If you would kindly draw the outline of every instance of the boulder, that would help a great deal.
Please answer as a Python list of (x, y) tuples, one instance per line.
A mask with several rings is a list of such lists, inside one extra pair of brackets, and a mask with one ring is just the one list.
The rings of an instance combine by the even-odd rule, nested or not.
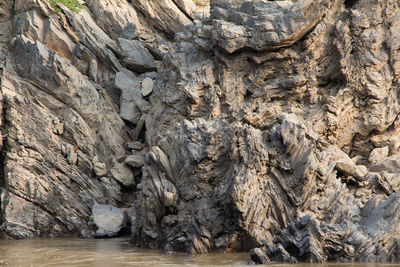
[(125, 211), (117, 208), (110, 205), (103, 205), (95, 203), (92, 208), (92, 216), (94, 224), (97, 228), (96, 233), (96, 237), (112, 237), (117, 236), (120, 231), (127, 225), (128, 217)]
[(132, 167), (142, 167), (144, 165), (145, 161), (145, 157), (141, 155), (130, 155), (126, 158), (125, 163), (126, 164)]
[(147, 96), (151, 94), (153, 90), (154, 86), (154, 80), (150, 78), (146, 78), (142, 81), (142, 85), (141, 92), (143, 96)]
[(113, 164), (113, 166), (110, 171), (113, 178), (122, 184), (123, 186), (128, 187), (134, 186), (136, 184), (134, 175), (130, 169), (128, 167), (114, 159)]
[(130, 40), (122, 38), (118, 38), (118, 42), (122, 57), (122, 60), (125, 64), (127, 68), (133, 71), (138, 72), (143, 72), (152, 71), (156, 70), (156, 66), (154, 60), (152, 56), (146, 49), (140, 41), (136, 40)]

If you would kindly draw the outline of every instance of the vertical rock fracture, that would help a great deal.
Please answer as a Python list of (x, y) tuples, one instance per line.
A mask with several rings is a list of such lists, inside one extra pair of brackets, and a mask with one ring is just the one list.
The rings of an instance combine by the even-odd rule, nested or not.
[(345, 0), (249, 1), (212, 0), (210, 17), (203, 18), (190, 0), (90, 0), (80, 1), (82, 8), (74, 12), (60, 2), (56, 7), (46, 0), (5, 0), (0, 3), (1, 172), (1, 231), (4, 236), (23, 238), (42, 236), (115, 236), (130, 229), (132, 243), (137, 246), (192, 253), (206, 253), (214, 251), (251, 251), (251, 259), (257, 263), (283, 262), (370, 261), (400, 261), (400, 150), (400, 48), (400, 2), (393, 0), (351, 1)]

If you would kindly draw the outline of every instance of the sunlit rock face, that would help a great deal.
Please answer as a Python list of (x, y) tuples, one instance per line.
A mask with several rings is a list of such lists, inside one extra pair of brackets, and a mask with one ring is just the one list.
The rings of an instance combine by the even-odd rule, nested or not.
[(398, 186), (400, 182), (398, 159), (398, 141), (399, 87), (397, 65), (400, 58), (397, 50), (399, 25), (396, 21), (400, 11), (396, 1), (310, 1), (242, 1), (235, 3), (224, 1), (212, 1), (211, 18), (176, 35), (177, 48), (164, 57), (164, 69), (160, 72), (151, 98), (152, 107), (146, 122), (146, 138), (150, 151), (145, 164), (136, 207), (138, 212), (132, 240), (141, 246), (162, 247), (168, 251), (181, 250), (196, 253), (224, 250), (247, 250), (253, 247), (252, 259), (259, 263), (278, 261), (296, 262), (351, 261), (398, 261)]
[[(97, 228), (92, 215), (92, 206), (97, 203), (125, 209), (131, 216), (133, 203), (136, 193), (136, 183), (140, 181), (142, 163), (132, 166), (125, 163), (125, 159), (131, 157), (143, 157), (147, 153), (144, 136), (145, 119), (150, 107), (148, 97), (151, 93), (146, 85), (146, 97), (141, 93), (143, 81), (154, 83), (160, 61), (171, 45), (172, 34), (167, 38), (161, 26), (155, 31), (151, 25), (158, 26), (156, 19), (144, 17), (142, 13), (159, 14), (161, 20), (165, 14), (151, 6), (146, 6), (141, 9), (124, 0), (114, 1), (80, 1), (83, 5), (77, 14), (61, 4), (56, 7), (46, 0), (14, 1), (8, 0), (0, 2), (0, 78), (2, 106), (1, 208), (2, 214), (1, 219), (3, 235), (18, 238), (41, 236), (71, 236), (90, 237), (96, 235)], [(193, 22), (171, 1), (170, 8), (174, 10), (176, 16), (187, 18), (170, 24), (169, 31), (182, 29)]]
[[(104, 205), (124, 215), (112, 235), (130, 227), (132, 244), (143, 247), (162, 248), (168, 252), (208, 253), (214, 251), (250, 251), (253, 262), (399, 261), (399, 220), (400, 150), (399, 104), (400, 42), (400, 4), (395, 1), (318, 0), (278, 1), (234, 1), (212, 0), (210, 17), (198, 13), (190, 0), (168, 1), (82, 1), (83, 7), (77, 14), (60, 4), (57, 9), (45, 0), (7, 0), (0, 3), (0, 79), (2, 105), (1, 122), (2, 149), (1, 166), (1, 230), (3, 235), (16, 238), (43, 236), (72, 236), (92, 237), (101, 231), (93, 213), (94, 205)], [(111, 213), (105, 213), (104, 221), (113, 221)]]

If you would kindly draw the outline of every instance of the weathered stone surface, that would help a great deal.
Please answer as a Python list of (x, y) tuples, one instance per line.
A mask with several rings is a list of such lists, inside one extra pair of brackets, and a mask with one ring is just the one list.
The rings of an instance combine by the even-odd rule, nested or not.
[(105, 163), (100, 161), (96, 155), (93, 159), (93, 167), (95, 174), (99, 177), (105, 176), (107, 173), (107, 168)]
[(383, 160), (384, 158), (388, 156), (389, 151), (389, 147), (387, 146), (385, 146), (385, 147), (373, 149), (370, 154), (368, 160), (368, 161), (372, 163), (376, 163)]
[(143, 144), (141, 142), (137, 141), (138, 142), (128, 142), (126, 145), (126, 149), (129, 150), (134, 150), (139, 151), (143, 149)]
[(111, 168), (111, 173), (114, 178), (123, 185), (127, 187), (130, 187), (135, 185), (135, 179), (134, 175), (128, 167), (123, 164), (120, 163), (116, 160), (114, 160), (112, 170)]
[(156, 69), (156, 64), (155, 66), (154, 60), (150, 53), (148, 52), (140, 41), (134, 40), (130, 40), (119, 38), (118, 43), (121, 50), (122, 57), (123, 62), (125, 63), (127, 68), (133, 71), (138, 72), (152, 71)]
[(154, 80), (150, 78), (146, 77), (142, 82), (142, 85), (141, 92), (143, 96), (147, 96), (152, 93), (154, 86)]
[[(398, 3), (377, 0), (367, 3), (360, 1), (234, 1), (215, 0), (211, 5), (211, 20), (190, 27), (175, 36), (177, 48), (164, 57), (164, 64), (150, 98), (151, 107), (146, 120), (146, 141), (149, 147), (148, 160), (144, 166), (136, 208), (149, 212), (137, 214), (132, 241), (141, 246), (162, 247), (166, 250), (184, 250), (190, 253), (203, 253), (219, 250), (248, 250), (255, 247), (253, 254), (259, 263), (277, 261), (295, 262), (354, 261), (399, 261), (396, 248), (399, 238), (396, 228), (398, 212), (393, 210), (386, 216), (378, 210), (396, 204), (399, 184), (398, 146), (400, 101), (397, 67), (400, 56), (397, 50), (400, 25), (395, 22), (400, 10)], [(173, 184), (179, 194), (170, 201), (162, 201), (165, 191), (164, 182)], [(372, 220), (383, 220), (389, 232), (372, 234)], [(385, 151), (380, 158), (370, 153), (378, 147)]]
[(0, 4), (0, 62), (2, 165), (1, 196), (2, 234), (18, 238), (40, 236), (91, 235), (90, 219), (94, 202), (130, 209), (132, 241), (137, 246), (163, 248), (167, 251), (182, 250), (191, 253), (206, 253), (212, 251), (251, 251), (254, 262), (399, 261), (400, 119), (399, 75), (400, 71), (400, 7), (397, 1), (300, 0), (296, 1), (211, 1), (211, 18), (194, 23), (193, 6), (188, 0), (87, 1), (84, 9), (75, 14), (60, 4), (60, 12), (56, 12), (47, 1), (4, 0)]
[(328, 0), (303, 0), (293, 3), (290, 1), (238, 1), (244, 3), (236, 7), (225, 0), (218, 0), (213, 2), (214, 6), (213, 11), (214, 25), (213, 37), (221, 48), (231, 53), (239, 49), (248, 48), (259, 51), (264, 50), (271, 50), (292, 45), (301, 38), (317, 24), (331, 7), (332, 3)]
[(141, 98), (141, 95), (138, 94), (140, 86), (140, 84), (134, 74), (125, 69), (123, 71), (116, 73), (115, 80), (115, 87), (121, 91), (120, 100), (120, 115), (122, 119), (129, 121), (136, 124), (139, 120), (141, 115), (141, 111), (138, 106), (138, 104), (142, 106), (144, 102)]
[(96, 234), (97, 237), (112, 237), (118, 235), (122, 228), (126, 227), (128, 218), (125, 211), (114, 207), (109, 205), (102, 205), (95, 203), (92, 208), (92, 215), (93, 221), (96, 227), (97, 227)]
[[(126, 77), (135, 76), (124, 68), (129, 66), (138, 71), (155, 70), (154, 60), (141, 42), (137, 41), (139, 33), (146, 40), (145, 45), (153, 47), (170, 46), (170, 41), (159, 36), (161, 32), (155, 31), (144, 18), (138, 18), (135, 8), (127, 1), (85, 1), (85, 7), (76, 14), (60, 4), (60, 13), (54, 10), (49, 1), (23, 0), (5, 0), (0, 2), (0, 100), (2, 110), (0, 119), (2, 156), (1, 161), (1, 230), (3, 235), (18, 238), (41, 236), (73, 236), (91, 237), (91, 227), (88, 223), (91, 215), (91, 208), (94, 202), (132, 206), (132, 196), (122, 197), (121, 186), (131, 188), (135, 183), (135, 177), (131, 169), (124, 165), (125, 143), (131, 141), (130, 132), (136, 130), (133, 122), (138, 122), (150, 105), (142, 99), (140, 83), (134, 93), (126, 92), (132, 81)], [(124, 55), (117, 41), (120, 37), (137, 46), (126, 48)], [(125, 104), (127, 100), (134, 111), (128, 111)], [(129, 76), (118, 77), (120, 72), (128, 72)], [(141, 57), (132, 59), (136, 51)], [(121, 101), (123, 107), (120, 112)]]
[[(132, 1), (133, 6), (140, 10), (153, 25), (171, 35), (173, 35), (177, 32), (181, 31), (186, 26), (192, 24), (192, 18), (191, 18), (193, 11), (193, 5), (187, 0), (176, 0), (178, 1), (170, 0), (161, 1), (155, 0), (138, 0), (136, 1)], [(184, 14), (181, 10), (185, 10)]]
[(145, 161), (145, 157), (141, 155), (131, 155), (126, 158), (125, 163), (126, 164), (133, 167), (142, 167), (144, 165)]

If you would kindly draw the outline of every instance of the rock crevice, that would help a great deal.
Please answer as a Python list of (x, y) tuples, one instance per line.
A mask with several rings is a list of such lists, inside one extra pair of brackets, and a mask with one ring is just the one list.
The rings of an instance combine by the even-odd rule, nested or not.
[(190, 0), (146, 1), (85, 0), (83, 9), (76, 14), (60, 3), (58, 12), (45, 0), (5, 0), (0, 3), (0, 75), (2, 122), (0, 126), (2, 143), (1, 228), (3, 235), (18, 238), (41, 236), (114, 236), (130, 228), (132, 243), (137, 246), (192, 253), (206, 253), (214, 251), (251, 251), (253, 261), (260, 263), (280, 262), (371, 261), (399, 261), (399, 190), (400, 180), (399, 73), (400, 7), (397, 1), (300, 0), (296, 1), (211, 1), (211, 17), (201, 20)]

